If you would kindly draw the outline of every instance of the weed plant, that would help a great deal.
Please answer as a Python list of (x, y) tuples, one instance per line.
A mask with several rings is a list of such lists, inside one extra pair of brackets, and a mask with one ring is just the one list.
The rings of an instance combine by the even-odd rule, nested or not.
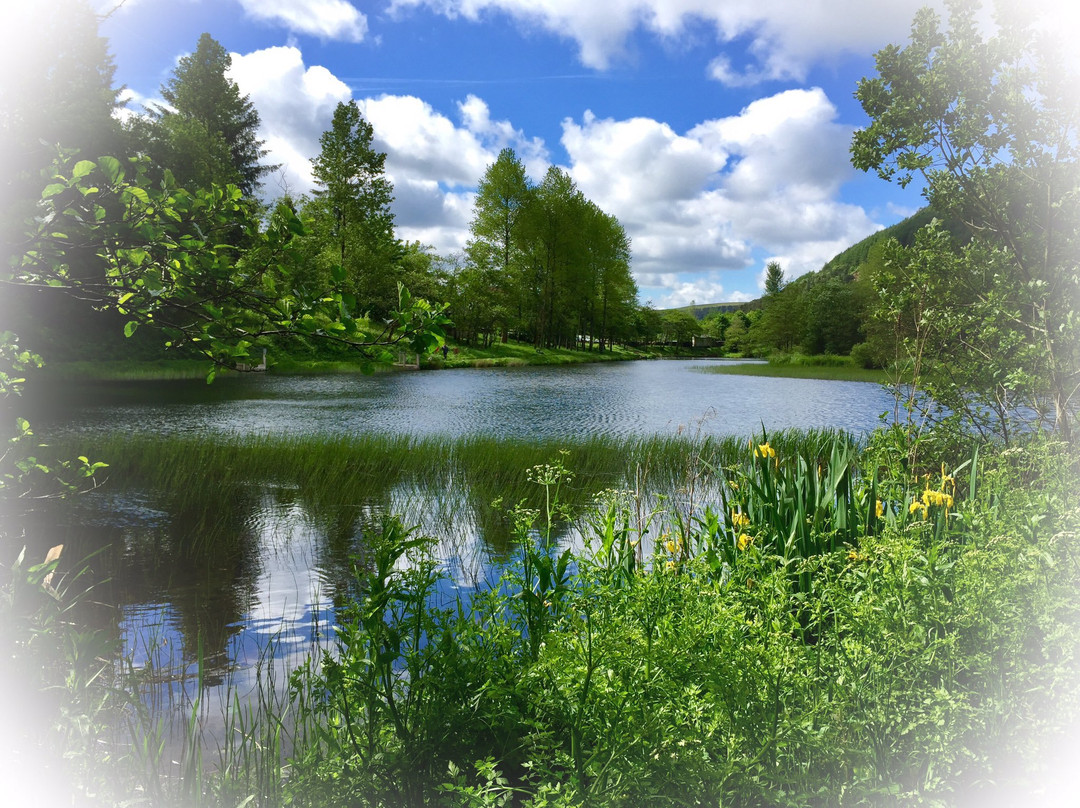
[[(1009, 782), (1029, 799), (1048, 799), (1053, 777), (1038, 768), (1048, 749), (1080, 716), (1079, 509), (1074, 450), (1033, 437), (1025, 447), (972, 449), (957, 458), (922, 453), (917, 468), (885, 461), (911, 454), (888, 432), (863, 449), (841, 435), (763, 435), (750, 441), (698, 441), (637, 447), (596, 442), (548, 453), (516, 474), (494, 442), (290, 444), (345, 472), (403, 475), (414, 461), (431, 470), (433, 456), (468, 456), (520, 497), (508, 501), (514, 559), (499, 582), (467, 599), (444, 600), (435, 542), (388, 516), (354, 565), (355, 599), (341, 610), (334, 648), (314, 652), (290, 677), (287, 695), (268, 682), (252, 707), (233, 702), (231, 731), (216, 768), (204, 760), (205, 786), (161, 788), (147, 804), (418, 806), (738, 805), (743, 806), (949, 805), (998, 799)], [(300, 456), (281, 467), (281, 441), (239, 441), (226, 448), (165, 442), (151, 459), (174, 484), (189, 479), (174, 464), (194, 461), (247, 480), (253, 467), (274, 474), (320, 473), (320, 464)], [(681, 492), (646, 502), (626, 481), (681, 475)], [(581, 530), (581, 546), (570, 551), (555, 540), (568, 519)], [(129, 772), (124, 798), (150, 792)]]
[[(615, 498), (592, 514), (590, 543), (572, 558), (545, 541), (552, 510), (519, 513), (520, 560), (497, 587), (453, 608), (420, 607), (433, 579), (425, 564), (400, 565), (391, 557), (423, 546), (392, 525), (386, 552), (335, 654), (293, 679), (296, 689), (323, 697), (329, 733), (297, 761), (290, 783), (295, 804), (639, 805), (644, 804), (831, 805), (944, 804), (989, 787), (1004, 762), (1031, 752), (1076, 712), (1076, 509), (1054, 462), (1039, 463), (1037, 496), (1017, 486), (1020, 455), (997, 456), (983, 474), (968, 462), (966, 496), (957, 493), (955, 473), (937, 481), (911, 480), (898, 501), (878, 504), (875, 478), (857, 478), (851, 449), (835, 442), (824, 447), (821, 471), (800, 457), (785, 466), (767, 439), (753, 444), (734, 479), (749, 487), (740, 503), (751, 521), (717, 530), (688, 529), (672, 514), (657, 513), (667, 538), (640, 564), (632, 513)], [(533, 477), (549, 495), (572, 479), (557, 462), (534, 469)], [(805, 517), (807, 532), (793, 531), (789, 519)], [(756, 539), (740, 543), (734, 530), (752, 531)], [(1034, 446), (1025, 463), (1047, 448)]]

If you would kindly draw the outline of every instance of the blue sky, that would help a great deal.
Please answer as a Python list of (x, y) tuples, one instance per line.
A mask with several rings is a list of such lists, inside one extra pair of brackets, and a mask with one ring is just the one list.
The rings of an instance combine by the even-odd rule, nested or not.
[[(853, 170), (847, 161), (851, 132), (867, 122), (853, 95), (858, 78), (873, 74), (873, 52), (888, 43), (905, 43), (917, 0), (353, 0), (128, 0), (101, 24), (117, 65), (116, 82), (127, 87), (129, 115), (155, 99), (179, 58), (193, 49), (200, 34), (207, 31), (233, 54), (232, 77), (258, 108), (270, 161), (284, 167), (263, 186), (266, 197), (311, 190), (310, 162), (337, 103), (354, 98), (374, 129), (377, 148), (387, 153), (387, 174), (396, 186), (394, 209), (399, 236), (450, 254), (465, 247), (476, 183), (501, 148), (513, 147), (537, 182), (553, 163), (567, 170), (587, 197), (621, 220), (633, 244), (633, 270), (644, 300), (659, 307), (747, 299), (759, 295), (766, 262), (778, 259), (790, 278), (815, 269), (845, 247), (917, 210), (923, 203), (917, 187), (904, 190)], [(114, 7), (116, 0), (95, 0), (100, 11)]]

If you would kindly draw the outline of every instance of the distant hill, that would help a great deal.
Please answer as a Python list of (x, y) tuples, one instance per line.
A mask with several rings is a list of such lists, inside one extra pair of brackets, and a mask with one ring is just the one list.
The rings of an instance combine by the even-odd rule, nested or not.
[[(812, 283), (818, 280), (839, 280), (843, 282), (851, 282), (859, 266), (866, 262), (872, 248), (883, 241), (894, 237), (905, 246), (913, 243), (916, 232), (931, 221), (936, 214), (927, 207), (898, 223), (874, 233), (836, 255), (819, 270), (807, 273), (791, 282), (798, 283)], [(687, 311), (700, 320), (716, 312), (729, 313), (743, 308), (754, 309), (760, 306), (760, 298), (746, 303), (724, 303), (698, 304), (659, 311)], [(958, 236), (961, 231), (961, 225), (945, 223)]]
[(710, 315), (718, 312), (727, 313), (733, 312), (745, 307), (753, 308), (756, 302), (728, 302), (705, 304), (698, 304), (670, 309), (659, 310), (661, 313), (673, 311), (683, 311), (691, 313), (696, 319), (701, 320)]
[(833, 279), (850, 282), (859, 266), (866, 262), (872, 248), (883, 241), (894, 238), (906, 247), (913, 242), (916, 231), (929, 224), (935, 214), (927, 206), (909, 217), (889, 227), (874, 233), (835, 256), (818, 271), (807, 275), (815, 275), (824, 280)]

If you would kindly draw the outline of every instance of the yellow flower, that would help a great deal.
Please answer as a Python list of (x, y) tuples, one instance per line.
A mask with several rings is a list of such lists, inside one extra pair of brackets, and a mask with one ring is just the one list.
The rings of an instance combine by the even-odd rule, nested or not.
[(755, 456), (763, 459), (776, 457), (776, 452), (767, 442), (757, 446), (754, 451)]
[(879, 519), (883, 517), (884, 513), (884, 506), (881, 500), (876, 500), (876, 517)]
[(859, 559), (859, 554), (854, 550), (850, 550), (846, 557), (850, 561), (855, 561)]
[(677, 546), (675, 541), (669, 538), (664, 545), (665, 548), (669, 554), (675, 554), (677, 550)]
[(745, 514), (738, 511), (732, 511), (732, 524), (737, 529), (749, 525), (750, 521), (749, 517)]
[(948, 510), (953, 506), (953, 497), (941, 490), (935, 490), (927, 488), (923, 492), (921, 497), (922, 503), (927, 509), (929, 506), (944, 507)]
[(668, 560), (666, 564), (667, 571), (674, 571), (676, 567), (676, 563), (672, 560)]
[(909, 507), (909, 513), (913, 515), (920, 510), (922, 511), (922, 518), (926, 519), (928, 514), (928, 506), (919, 500), (914, 500)]
[(739, 535), (737, 542), (737, 546), (740, 551), (745, 550), (749, 546), (752, 541), (752, 539), (747, 533), (743, 533)]

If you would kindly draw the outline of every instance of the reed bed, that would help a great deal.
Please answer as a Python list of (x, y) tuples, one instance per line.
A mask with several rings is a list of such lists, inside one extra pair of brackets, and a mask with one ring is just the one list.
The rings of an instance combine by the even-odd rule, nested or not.
[[(336, 436), (279, 436), (267, 435), (135, 437), (120, 432), (112, 435), (61, 439), (52, 448), (57, 456), (81, 455), (109, 462), (106, 478), (114, 484), (134, 484), (176, 490), (186, 490), (260, 482), (325, 490), (337, 496), (347, 496), (376, 482), (408, 478), (440, 481), (448, 475), (483, 475), (490, 487), (502, 491), (506, 500), (527, 487), (526, 470), (562, 451), (578, 479), (618, 487), (632, 481), (639, 465), (662, 478), (675, 480), (685, 475), (689, 464), (716, 469), (746, 461), (749, 442), (746, 437), (695, 437), (686, 435), (628, 438), (598, 436), (531, 442), (474, 436), (458, 438), (388, 435)], [(826, 430), (782, 430), (769, 434), (771, 444), (786, 455), (821, 453), (836, 434), (854, 445), (856, 440), (841, 432)]]

